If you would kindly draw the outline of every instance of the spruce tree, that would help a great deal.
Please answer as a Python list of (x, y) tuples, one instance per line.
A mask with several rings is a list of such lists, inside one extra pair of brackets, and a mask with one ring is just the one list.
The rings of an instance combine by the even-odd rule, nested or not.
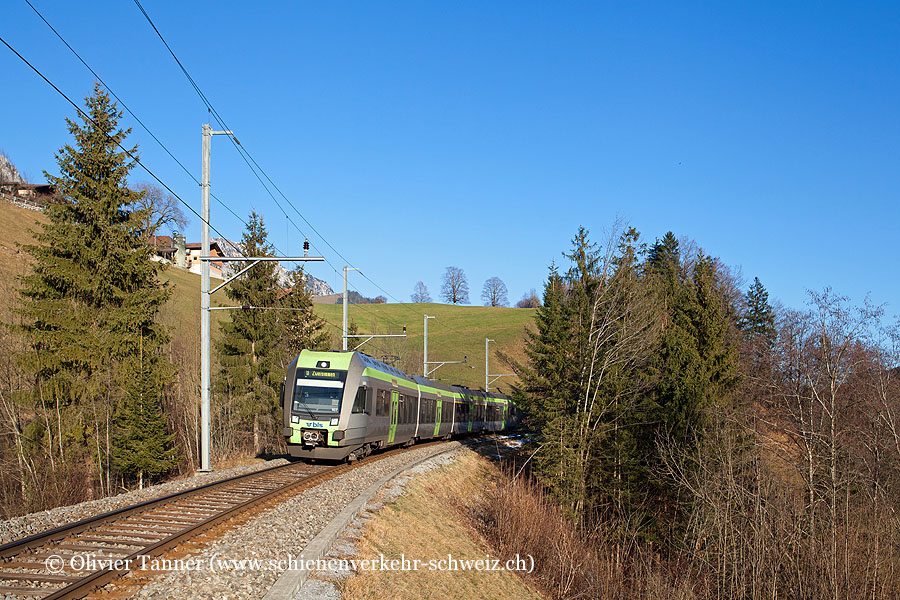
[(700, 359), (696, 344), (696, 333), (692, 317), (697, 311), (695, 290), (685, 275), (682, 265), (679, 245), (673, 233), (669, 231), (661, 241), (657, 241), (650, 249), (646, 269), (656, 289), (659, 304), (663, 306), (663, 324), (658, 346), (650, 363), (650, 376), (654, 384), (654, 400), (657, 406), (655, 418), (655, 433), (646, 438), (648, 454), (654, 454), (659, 435), (673, 438), (680, 443), (688, 438), (697, 421), (700, 402)]
[(178, 453), (174, 445), (174, 436), (167, 434), (166, 421), (160, 406), (161, 382), (158, 376), (161, 369), (153, 363), (160, 358), (142, 355), (135, 370), (131, 375), (133, 383), (126, 398), (122, 402), (117, 414), (115, 432), (116, 444), (113, 450), (113, 465), (118, 472), (137, 479), (139, 488), (143, 488), (145, 477), (152, 478), (170, 471), (178, 465)]
[(550, 266), (548, 278), (544, 286), (543, 305), (537, 308), (534, 322), (537, 330), (525, 329), (525, 353), (529, 362), (524, 365), (517, 365), (523, 385), (519, 402), (539, 428), (567, 411), (571, 398), (566, 389), (569, 373), (571, 369), (568, 347), (569, 337), (569, 326), (565, 284), (555, 264)]
[(516, 366), (523, 387), (515, 393), (517, 401), (541, 435), (542, 445), (535, 457), (535, 469), (552, 494), (562, 502), (571, 506), (577, 501), (575, 474), (571, 468), (574, 460), (576, 425), (573, 419), (577, 398), (574, 385), (577, 380), (574, 374), (571, 316), (567, 285), (555, 265), (551, 265), (548, 277), (544, 287), (543, 305), (536, 310), (535, 320), (536, 332), (526, 328), (525, 352), (528, 364)]
[(775, 325), (775, 313), (768, 301), (768, 293), (758, 278), (754, 278), (754, 282), (750, 287), (745, 297), (745, 308), (738, 325), (743, 335), (743, 356), (747, 372), (751, 378), (763, 376), (772, 366), (772, 360), (771, 356), (775, 345), (777, 333)]
[(776, 332), (775, 327), (775, 313), (768, 300), (768, 292), (756, 276), (745, 297), (746, 307), (745, 313), (739, 322), (739, 326), (744, 333), (746, 339), (756, 339), (764, 342), (769, 349), (774, 345)]
[(564, 277), (553, 267), (545, 289), (544, 304), (536, 313), (537, 331), (529, 334), (526, 341), (528, 364), (517, 369), (523, 382), (522, 405), (540, 431), (541, 449), (535, 456), (536, 472), (556, 498), (567, 507), (574, 518), (587, 522), (613, 500), (620, 506), (628, 502), (636, 485), (635, 466), (640, 457), (633, 432), (647, 419), (638, 397), (645, 386), (641, 366), (655, 336), (655, 314), (647, 285), (641, 278), (637, 255), (641, 251), (636, 230), (624, 231), (616, 247), (601, 254), (599, 247), (590, 241), (587, 230), (580, 228), (566, 257), (571, 261)]
[[(274, 310), (267, 310), (276, 306), (280, 290), (275, 273), (275, 262), (265, 261), (254, 266), (246, 273), (230, 283), (225, 292), (229, 299), (249, 309), (231, 312), (231, 321), (224, 324), (222, 338), (218, 345), (221, 368), (216, 383), (216, 392), (234, 402), (238, 419), (252, 429), (254, 451), (258, 454), (274, 445), (279, 438), (278, 422), (279, 387), (284, 375), (281, 371), (283, 347), (282, 323)], [(241, 245), (245, 256), (272, 256), (272, 248), (267, 239), (267, 234), (262, 217), (254, 211), (250, 214), (247, 230), (243, 234)]]
[(697, 308), (694, 318), (698, 354), (700, 359), (703, 387), (701, 402), (702, 408), (726, 402), (739, 381), (737, 354), (737, 347), (728, 330), (734, 326), (716, 269), (715, 261), (701, 252), (694, 270), (693, 279), (696, 294)]
[[(65, 201), (48, 207), (46, 214), (48, 220), (34, 236), (37, 242), (24, 248), (33, 257), (31, 272), (21, 279), (19, 314), (34, 351), (23, 357), (23, 367), (34, 375), (39, 403), (58, 407), (58, 421), (67, 432), (58, 432), (60, 453), (65, 443), (77, 442), (84, 448), (100, 448), (100, 442), (88, 443), (93, 434), (105, 441), (109, 436), (101, 433), (116, 401), (135, 392), (136, 380), (131, 378), (142, 355), (156, 357), (144, 367), (161, 386), (171, 374), (171, 364), (159, 354), (168, 334), (155, 318), (170, 291), (156, 279), (161, 265), (150, 260), (151, 249), (142, 242), (143, 212), (128, 210), (139, 196), (127, 187), (127, 177), (134, 164), (120, 147), (131, 130), (118, 127), (122, 114), (97, 83), (77, 121), (65, 119), (75, 144), (65, 144), (56, 155), (60, 177), (44, 174)], [(103, 468), (106, 453), (97, 452), (95, 464)], [(128, 151), (136, 157), (136, 146)]]
[(301, 266), (290, 272), (289, 282), (290, 290), (281, 299), (281, 306), (289, 310), (282, 312), (284, 329), (285, 360), (290, 360), (298, 354), (302, 349), (323, 350), (328, 350), (332, 340), (325, 329), (326, 321), (314, 313), (313, 307), (312, 294), (307, 285), (308, 279)]

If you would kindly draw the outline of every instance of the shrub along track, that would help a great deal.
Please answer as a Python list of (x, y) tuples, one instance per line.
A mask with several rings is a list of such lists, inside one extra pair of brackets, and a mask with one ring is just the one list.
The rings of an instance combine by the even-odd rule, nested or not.
[[(226, 479), (127, 507), (60, 527), (0, 546), (0, 594), (13, 595), (50, 600), (81, 598), (140, 565), (141, 557), (157, 556), (213, 528), (224, 531), (234, 517), (262, 510), (266, 505), (340, 475), (356, 467), (407, 451), (401, 449), (384, 453), (354, 464), (329, 465), (292, 463)], [(72, 557), (92, 555), (96, 562), (92, 570), (74, 570), (82, 565)], [(415, 446), (420, 448), (439, 443), (432, 442)]]

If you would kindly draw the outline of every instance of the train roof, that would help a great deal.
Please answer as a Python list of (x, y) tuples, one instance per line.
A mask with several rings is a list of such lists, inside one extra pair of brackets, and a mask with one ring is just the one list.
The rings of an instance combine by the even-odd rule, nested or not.
[(394, 367), (380, 361), (362, 352), (356, 351), (365, 366), (370, 367), (389, 374), (411, 381), (415, 381), (415, 376), (410, 375)]
[(508, 395), (488, 392), (480, 389), (473, 389), (460, 385), (450, 385), (421, 376), (409, 374), (374, 358), (360, 351), (344, 351), (340, 350), (326, 351), (303, 350), (312, 359), (323, 357), (332, 356), (336, 354), (343, 355), (348, 364), (356, 354), (365, 367), (373, 368), (382, 372), (422, 386), (472, 397), (488, 399), (512, 399)]
[(420, 376), (413, 376), (413, 380), (420, 385), (429, 387), (445, 391), (451, 392), (455, 391), (453, 387), (449, 385)]

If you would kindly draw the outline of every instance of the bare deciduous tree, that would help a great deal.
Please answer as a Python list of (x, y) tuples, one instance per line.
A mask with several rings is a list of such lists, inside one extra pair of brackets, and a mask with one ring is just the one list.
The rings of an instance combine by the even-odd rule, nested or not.
[(441, 295), (444, 300), (452, 304), (465, 304), (469, 303), (467, 278), (461, 268), (453, 266), (448, 266), (443, 276)]
[(529, 292), (523, 295), (522, 299), (516, 303), (516, 308), (537, 308), (541, 306), (541, 301), (534, 287)]
[(174, 230), (183, 230), (188, 224), (187, 218), (179, 207), (178, 199), (156, 186), (148, 183), (140, 183), (134, 187), (141, 195), (131, 208), (135, 210), (145, 211), (144, 224), (144, 238), (148, 239), (159, 232), (164, 226)]
[(501, 306), (508, 306), (507, 287), (499, 277), (494, 276), (485, 281), (481, 297), (486, 306), (496, 307)]
[(418, 281), (415, 286), (413, 294), (411, 295), (411, 299), (413, 303), (428, 303), (432, 302), (432, 298), (431, 298), (427, 288), (422, 281)]

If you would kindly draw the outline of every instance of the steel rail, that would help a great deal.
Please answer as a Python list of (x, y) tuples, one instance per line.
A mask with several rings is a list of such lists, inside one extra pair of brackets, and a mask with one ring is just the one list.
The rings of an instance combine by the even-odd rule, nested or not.
[[(351, 469), (352, 465), (342, 464), (302, 478), (292, 483), (263, 494), (216, 514), (193, 526), (184, 529), (152, 545), (146, 547), (123, 558), (122, 562), (127, 566), (142, 556), (149, 557), (156, 556), (201, 533), (257, 505), (271, 500), (278, 496), (289, 493), (297, 489), (332, 478)], [(81, 598), (100, 586), (104, 585), (128, 572), (129, 568), (114, 568), (110, 566), (77, 581), (49, 595), (43, 597), (44, 600), (68, 600)]]
[(243, 479), (248, 481), (255, 478), (278, 471), (297, 467), (299, 463), (288, 463), (212, 482), (132, 505), (97, 515), (69, 524), (64, 525), (17, 540), (12, 541), (0, 546), (0, 559), (6, 559), (28, 550), (105, 523), (117, 520), (148, 509), (180, 499), (188, 498), (221, 487), (225, 487)]
[[(381, 453), (369, 460), (350, 464), (335, 465), (313, 473), (301, 475), (298, 479), (259, 494), (222, 510), (180, 507), (182, 511), (198, 516), (204, 509), (213, 512), (207, 518), (192, 524), (187, 523), (190, 519), (184, 518), (181, 523), (173, 516), (169, 525), (159, 522), (159, 529), (147, 527), (146, 533), (168, 533), (177, 526), (178, 530), (157, 541), (146, 539), (158, 536), (144, 536), (147, 543), (135, 551), (131, 550), (142, 536), (134, 531), (117, 533), (107, 532), (105, 536), (126, 538), (121, 540), (110, 540), (102, 542), (131, 548), (111, 547), (102, 550), (126, 556), (111, 556), (123, 566), (112, 564), (85, 576), (70, 575), (65, 572), (51, 574), (22, 572), (20, 581), (38, 581), (46, 583), (61, 583), (68, 577), (79, 578), (63, 588), (15, 587), (0, 586), (2, 593), (39, 596), (46, 600), (82, 598), (96, 589), (124, 575), (139, 558), (155, 556), (256, 506), (269, 502), (282, 495), (289, 494), (338, 476), (357, 467), (416, 449), (442, 443), (440, 440)], [(37, 563), (27, 563), (28, 558), (41, 558), (28, 552), (43, 546), (52, 546), (58, 541), (88, 530), (127, 519), (132, 516), (174, 504), (173, 511), (178, 512), (177, 502), (203, 496), (219, 490), (223, 491), (273, 475), (288, 475), (291, 471), (311, 467), (306, 463), (289, 463), (216, 481), (91, 517), (17, 540), (0, 546), (0, 567), (6, 564), (14, 565), (17, 558), (24, 568), (41, 568)], [(238, 494), (252, 493), (245, 489), (233, 491)], [(19, 573), (3, 572), (4, 577)], [(127, 524), (120, 524), (118, 528), (129, 528)], [(16, 581), (12, 576), (3, 579)]]

